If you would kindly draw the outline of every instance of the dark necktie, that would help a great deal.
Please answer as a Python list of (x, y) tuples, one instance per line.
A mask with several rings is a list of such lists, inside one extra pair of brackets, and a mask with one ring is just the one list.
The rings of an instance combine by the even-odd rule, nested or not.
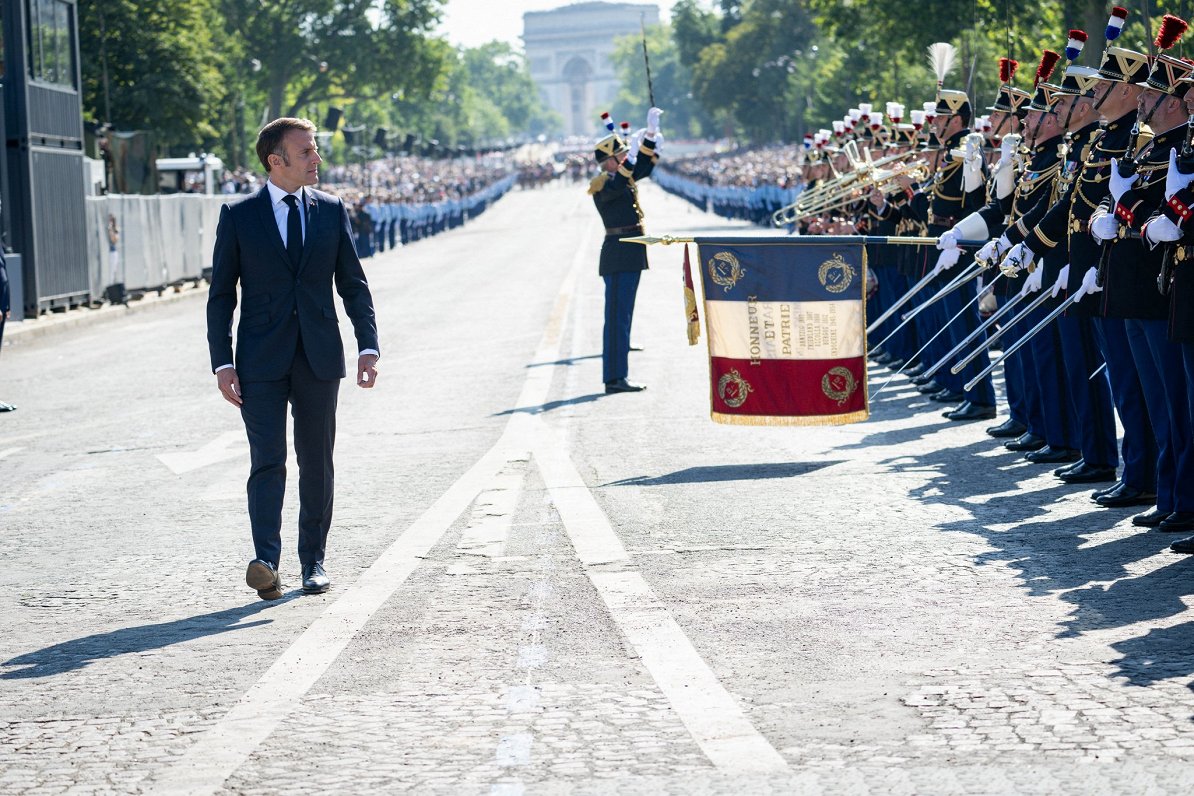
[(287, 225), (287, 253), (293, 269), (297, 269), (301, 261), (303, 246), (302, 225), (297, 196), (287, 195), (283, 199), (289, 207)]

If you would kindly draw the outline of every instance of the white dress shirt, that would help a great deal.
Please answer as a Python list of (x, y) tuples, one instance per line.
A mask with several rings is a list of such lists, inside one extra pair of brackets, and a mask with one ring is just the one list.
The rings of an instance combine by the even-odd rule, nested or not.
[[(304, 243), (307, 231), (307, 208), (305, 202), (305, 193), (302, 187), (296, 192), (289, 194), (270, 180), (265, 183), (271, 199), (273, 213), (284, 248), (288, 245), (288, 223), (290, 206), (286, 203), (285, 198), (292, 195), (297, 197)], [(379, 356), (379, 352), (373, 349), (362, 349), (357, 356), (362, 356), (367, 354)], [(215, 372), (234, 367), (230, 362), (217, 368)]]

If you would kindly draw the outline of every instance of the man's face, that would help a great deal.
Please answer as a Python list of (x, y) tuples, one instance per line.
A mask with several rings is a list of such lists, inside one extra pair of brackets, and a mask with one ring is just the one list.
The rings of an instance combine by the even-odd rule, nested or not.
[(314, 132), (303, 130), (289, 130), (283, 138), (280, 146), (281, 154), (270, 155), (271, 168), (270, 173), (280, 187), (316, 185), (319, 179), (318, 167), (322, 160), (319, 154)]
[(626, 156), (623, 154), (609, 157), (602, 161), (601, 166), (604, 170), (611, 173), (616, 172)]

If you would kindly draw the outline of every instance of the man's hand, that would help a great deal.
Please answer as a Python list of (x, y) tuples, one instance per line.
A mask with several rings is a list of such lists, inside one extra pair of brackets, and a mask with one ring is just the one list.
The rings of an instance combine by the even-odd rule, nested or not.
[(1118, 167), (1118, 160), (1112, 157), (1109, 186), (1109, 189), (1114, 202), (1118, 204), (1122, 197), (1139, 179), (1139, 174), (1135, 173), (1128, 177), (1124, 177), (1120, 175)]
[(663, 111), (657, 107), (653, 107), (648, 110), (646, 125), (647, 134), (652, 136), (656, 133), (660, 131), (660, 118)]
[(363, 354), (358, 357), (357, 376), (356, 382), (358, 386), (367, 389), (375, 386), (378, 375), (376, 364), (378, 360), (378, 356), (371, 354)]
[(243, 400), (241, 396), (241, 387), (238, 376), (234, 368), (229, 367), (221, 370), (216, 373), (218, 387), (225, 400), (237, 407), (243, 406)]

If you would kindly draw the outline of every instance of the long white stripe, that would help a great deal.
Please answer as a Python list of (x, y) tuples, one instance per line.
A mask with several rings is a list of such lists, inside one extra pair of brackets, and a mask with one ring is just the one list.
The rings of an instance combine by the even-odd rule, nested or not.
[[(561, 439), (537, 418), (532, 418), (536, 426), (533, 453), (547, 488), (586, 573), (608, 607), (610, 615), (641, 656), (642, 661), (701, 749), (719, 769), (738, 772), (766, 772), (787, 770), (787, 764), (771, 744), (754, 728), (730, 693), (726, 691), (663, 604), (638, 572), (627, 569), (628, 555), (622, 543), (568, 456)], [(618, 564), (618, 571), (602, 571), (603, 565)]]
[(815, 360), (861, 357), (864, 350), (865, 327), (862, 304), (858, 301), (773, 302), (707, 301), (705, 305), (710, 333), (710, 348), (712, 356), (739, 359), (786, 360)]

